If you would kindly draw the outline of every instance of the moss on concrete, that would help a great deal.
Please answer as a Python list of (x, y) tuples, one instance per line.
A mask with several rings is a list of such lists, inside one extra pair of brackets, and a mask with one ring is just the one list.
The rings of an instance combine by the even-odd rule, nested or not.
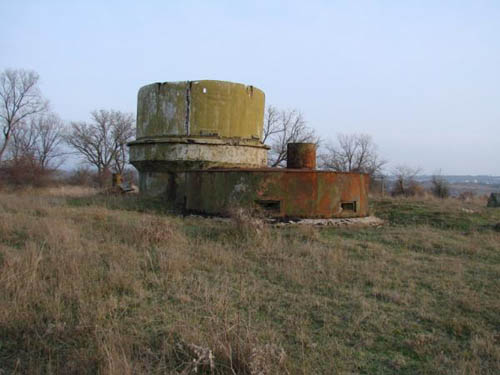
[(241, 84), (221, 81), (202, 80), (193, 82), (191, 86), (190, 135), (197, 135), (216, 134), (223, 137), (237, 137), (261, 140), (264, 111), (265, 96), (262, 91), (252, 86), (246, 86)]
[(174, 135), (185, 135), (186, 107), (186, 100), (187, 82), (167, 82), (165, 83), (157, 83), (145, 86), (140, 89), (138, 95), (137, 120), (137, 138), (149, 136), (157, 136), (169, 134)]
[(192, 81), (157, 83), (142, 87), (139, 91), (138, 97), (137, 138), (174, 135), (195, 136), (208, 136), (233, 137), (260, 140), (262, 133), (265, 97), (264, 93), (255, 87), (231, 82), (208, 80)]

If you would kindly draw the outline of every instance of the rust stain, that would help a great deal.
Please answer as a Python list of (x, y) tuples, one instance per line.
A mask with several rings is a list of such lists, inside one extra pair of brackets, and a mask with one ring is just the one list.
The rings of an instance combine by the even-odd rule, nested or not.
[(287, 168), (298, 169), (316, 169), (316, 145), (313, 143), (289, 143), (287, 146)]
[(223, 169), (190, 171), (186, 173), (186, 183), (185, 187), (186, 207), (188, 211), (217, 215), (227, 213), (234, 205), (259, 207), (263, 208), (269, 216), (280, 218), (314, 218), (359, 217), (368, 216), (368, 176), (364, 174), (306, 170), (276, 169), (267, 168), (255, 169)]

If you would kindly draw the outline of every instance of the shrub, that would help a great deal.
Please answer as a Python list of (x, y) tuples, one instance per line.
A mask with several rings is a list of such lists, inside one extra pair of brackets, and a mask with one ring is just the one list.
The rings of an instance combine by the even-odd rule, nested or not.
[(418, 195), (421, 196), (424, 192), (423, 188), (418, 184), (415, 178), (420, 171), (421, 170), (417, 168), (413, 168), (406, 166), (402, 165), (396, 167), (393, 172), (393, 175), (395, 179), (391, 192), (392, 196), (406, 196), (406, 197)]
[(55, 183), (56, 170), (43, 168), (34, 160), (28, 156), (3, 162), (0, 167), (0, 179), (4, 185), (23, 186), (45, 187)]
[(391, 191), (391, 196), (403, 196), (407, 197), (420, 196), (424, 196), (425, 190), (417, 181), (412, 180), (407, 182), (397, 181), (394, 184)]
[(444, 199), (444, 198), (448, 198), (450, 195), (449, 183), (441, 176), (439, 175), (434, 175), (431, 181), (432, 185), (431, 190), (434, 196)]
[(98, 185), (98, 177), (96, 172), (87, 167), (80, 167), (72, 171), (71, 171), (65, 182), (70, 185), (79, 186), (85, 186), (94, 187)]
[(468, 202), (472, 201), (475, 196), (475, 193), (471, 191), (463, 191), (465, 192), (460, 193), (458, 197), (458, 199), (464, 201), (464, 202)]

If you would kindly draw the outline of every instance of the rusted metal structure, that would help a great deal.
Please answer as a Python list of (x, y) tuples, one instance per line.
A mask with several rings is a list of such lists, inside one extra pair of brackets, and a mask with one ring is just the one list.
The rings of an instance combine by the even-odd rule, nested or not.
[(366, 175), (354, 173), (342, 173), (301, 169), (262, 168), (260, 169), (220, 169), (191, 171), (187, 173), (185, 196), (186, 200), (186, 209), (189, 211), (215, 215), (230, 211), (233, 206), (253, 206), (258, 207), (269, 216), (280, 218), (320, 218), (343, 217), (359, 217), (368, 215), (367, 186), (368, 181)]
[(137, 139), (129, 144), (131, 163), (139, 170), (141, 193), (163, 196), (169, 204), (186, 211), (212, 215), (225, 215), (236, 206), (254, 207), (274, 218), (311, 218), (360, 217), (368, 215), (368, 192), (369, 176), (358, 173), (345, 173), (316, 170), (316, 145), (309, 143), (291, 143), (287, 149), (287, 168), (267, 168), (267, 148), (261, 141), (263, 127), (264, 93), (256, 87), (221, 81), (186, 81), (188, 82), (158, 83), (145, 86), (139, 90), (138, 101)]
[(296, 169), (308, 169), (312, 170), (316, 168), (316, 145), (313, 143), (289, 143), (287, 146), (287, 168)]

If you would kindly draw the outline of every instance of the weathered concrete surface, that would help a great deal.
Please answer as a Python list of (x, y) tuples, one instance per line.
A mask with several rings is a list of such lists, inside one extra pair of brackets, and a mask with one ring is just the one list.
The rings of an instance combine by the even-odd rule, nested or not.
[(130, 161), (139, 171), (140, 186), (141, 192), (151, 195), (166, 195), (169, 200), (179, 201), (183, 192), (184, 180), (180, 172), (191, 169), (220, 168), (255, 168), (267, 166), (267, 148), (260, 140), (262, 135), (265, 97), (263, 92), (255, 87), (235, 83), (220, 81), (203, 80), (195, 81), (156, 83), (142, 87), (138, 92), (137, 139), (129, 143), (130, 151)]
[[(380, 227), (384, 225), (386, 221), (374, 216), (366, 216), (368, 217), (350, 218), (341, 218), (319, 219), (310, 219), (284, 220), (278, 220), (271, 218), (266, 218), (262, 219), (253, 217), (254, 220), (258, 220), (265, 224), (280, 228), (303, 225), (308, 226), (317, 226), (340, 227)], [(213, 216), (204, 216), (193, 214), (188, 216), (208, 220), (230, 223), (233, 219), (229, 217)]]
[(489, 198), (488, 200), (487, 207), (500, 207), (500, 193), (491, 193)]
[(139, 171), (139, 183), (140, 191), (148, 195), (156, 196), (163, 195), (178, 206), (183, 201), (184, 183), (183, 171), (193, 169), (251, 167), (257, 168), (267, 164), (267, 148), (244, 145), (235, 145), (219, 143), (180, 143), (161, 141), (156, 143), (146, 144), (141, 143), (130, 145), (130, 158), (133, 164)]
[(191, 135), (215, 135), (223, 137), (235, 137), (260, 141), (262, 136), (265, 96), (262, 91), (252, 86), (248, 86), (237, 83), (204, 80), (192, 82), (190, 92), (191, 96), (190, 103), (189, 130)]
[(148, 85), (141, 88), (138, 93), (137, 118), (137, 139), (148, 137), (171, 135), (186, 135), (186, 128), (185, 130), (187, 108), (186, 101), (186, 82), (166, 82)]
[(207, 142), (201, 139), (189, 142), (185, 142), (180, 139), (177, 141), (170, 139), (160, 139), (150, 143), (135, 142), (129, 143), (130, 149), (130, 157), (131, 161), (139, 170), (172, 171), (197, 168), (198, 169), (219, 167), (260, 167), (267, 164), (267, 148), (243, 142), (239, 143), (223, 142), (219, 140), (215, 140)]
[(223, 215), (229, 212), (234, 206), (247, 206), (260, 207), (268, 216), (286, 218), (321, 218), (344, 217), (363, 217), (368, 215), (368, 190), (369, 178), (366, 174), (284, 169), (259, 168), (261, 169), (221, 170), (199, 170), (186, 172), (185, 201), (187, 211), (213, 215)]
[(312, 143), (288, 143), (287, 146), (287, 168), (298, 169), (311, 169), (311, 170), (316, 168), (316, 144)]
[(177, 189), (174, 184), (176, 174), (163, 171), (164, 172), (160, 172), (150, 171), (145, 168), (141, 168), (142, 172), (139, 173), (139, 189), (142, 194), (152, 196), (163, 196), (168, 199), (168, 192), (174, 195), (173, 197), (175, 201), (175, 193)]
[(263, 92), (255, 87), (231, 82), (208, 80), (156, 83), (142, 87), (138, 94), (137, 139), (148, 137), (167, 136), (214, 136), (234, 138), (252, 139), (258, 142), (262, 136), (265, 96)]
[(276, 226), (303, 225), (322, 226), (345, 227), (370, 226), (374, 227), (378, 227), (383, 226), (385, 222), (381, 219), (374, 216), (366, 216), (368, 217), (344, 218), (320, 219), (300, 219), (295, 221), (281, 222), (277, 223)]

